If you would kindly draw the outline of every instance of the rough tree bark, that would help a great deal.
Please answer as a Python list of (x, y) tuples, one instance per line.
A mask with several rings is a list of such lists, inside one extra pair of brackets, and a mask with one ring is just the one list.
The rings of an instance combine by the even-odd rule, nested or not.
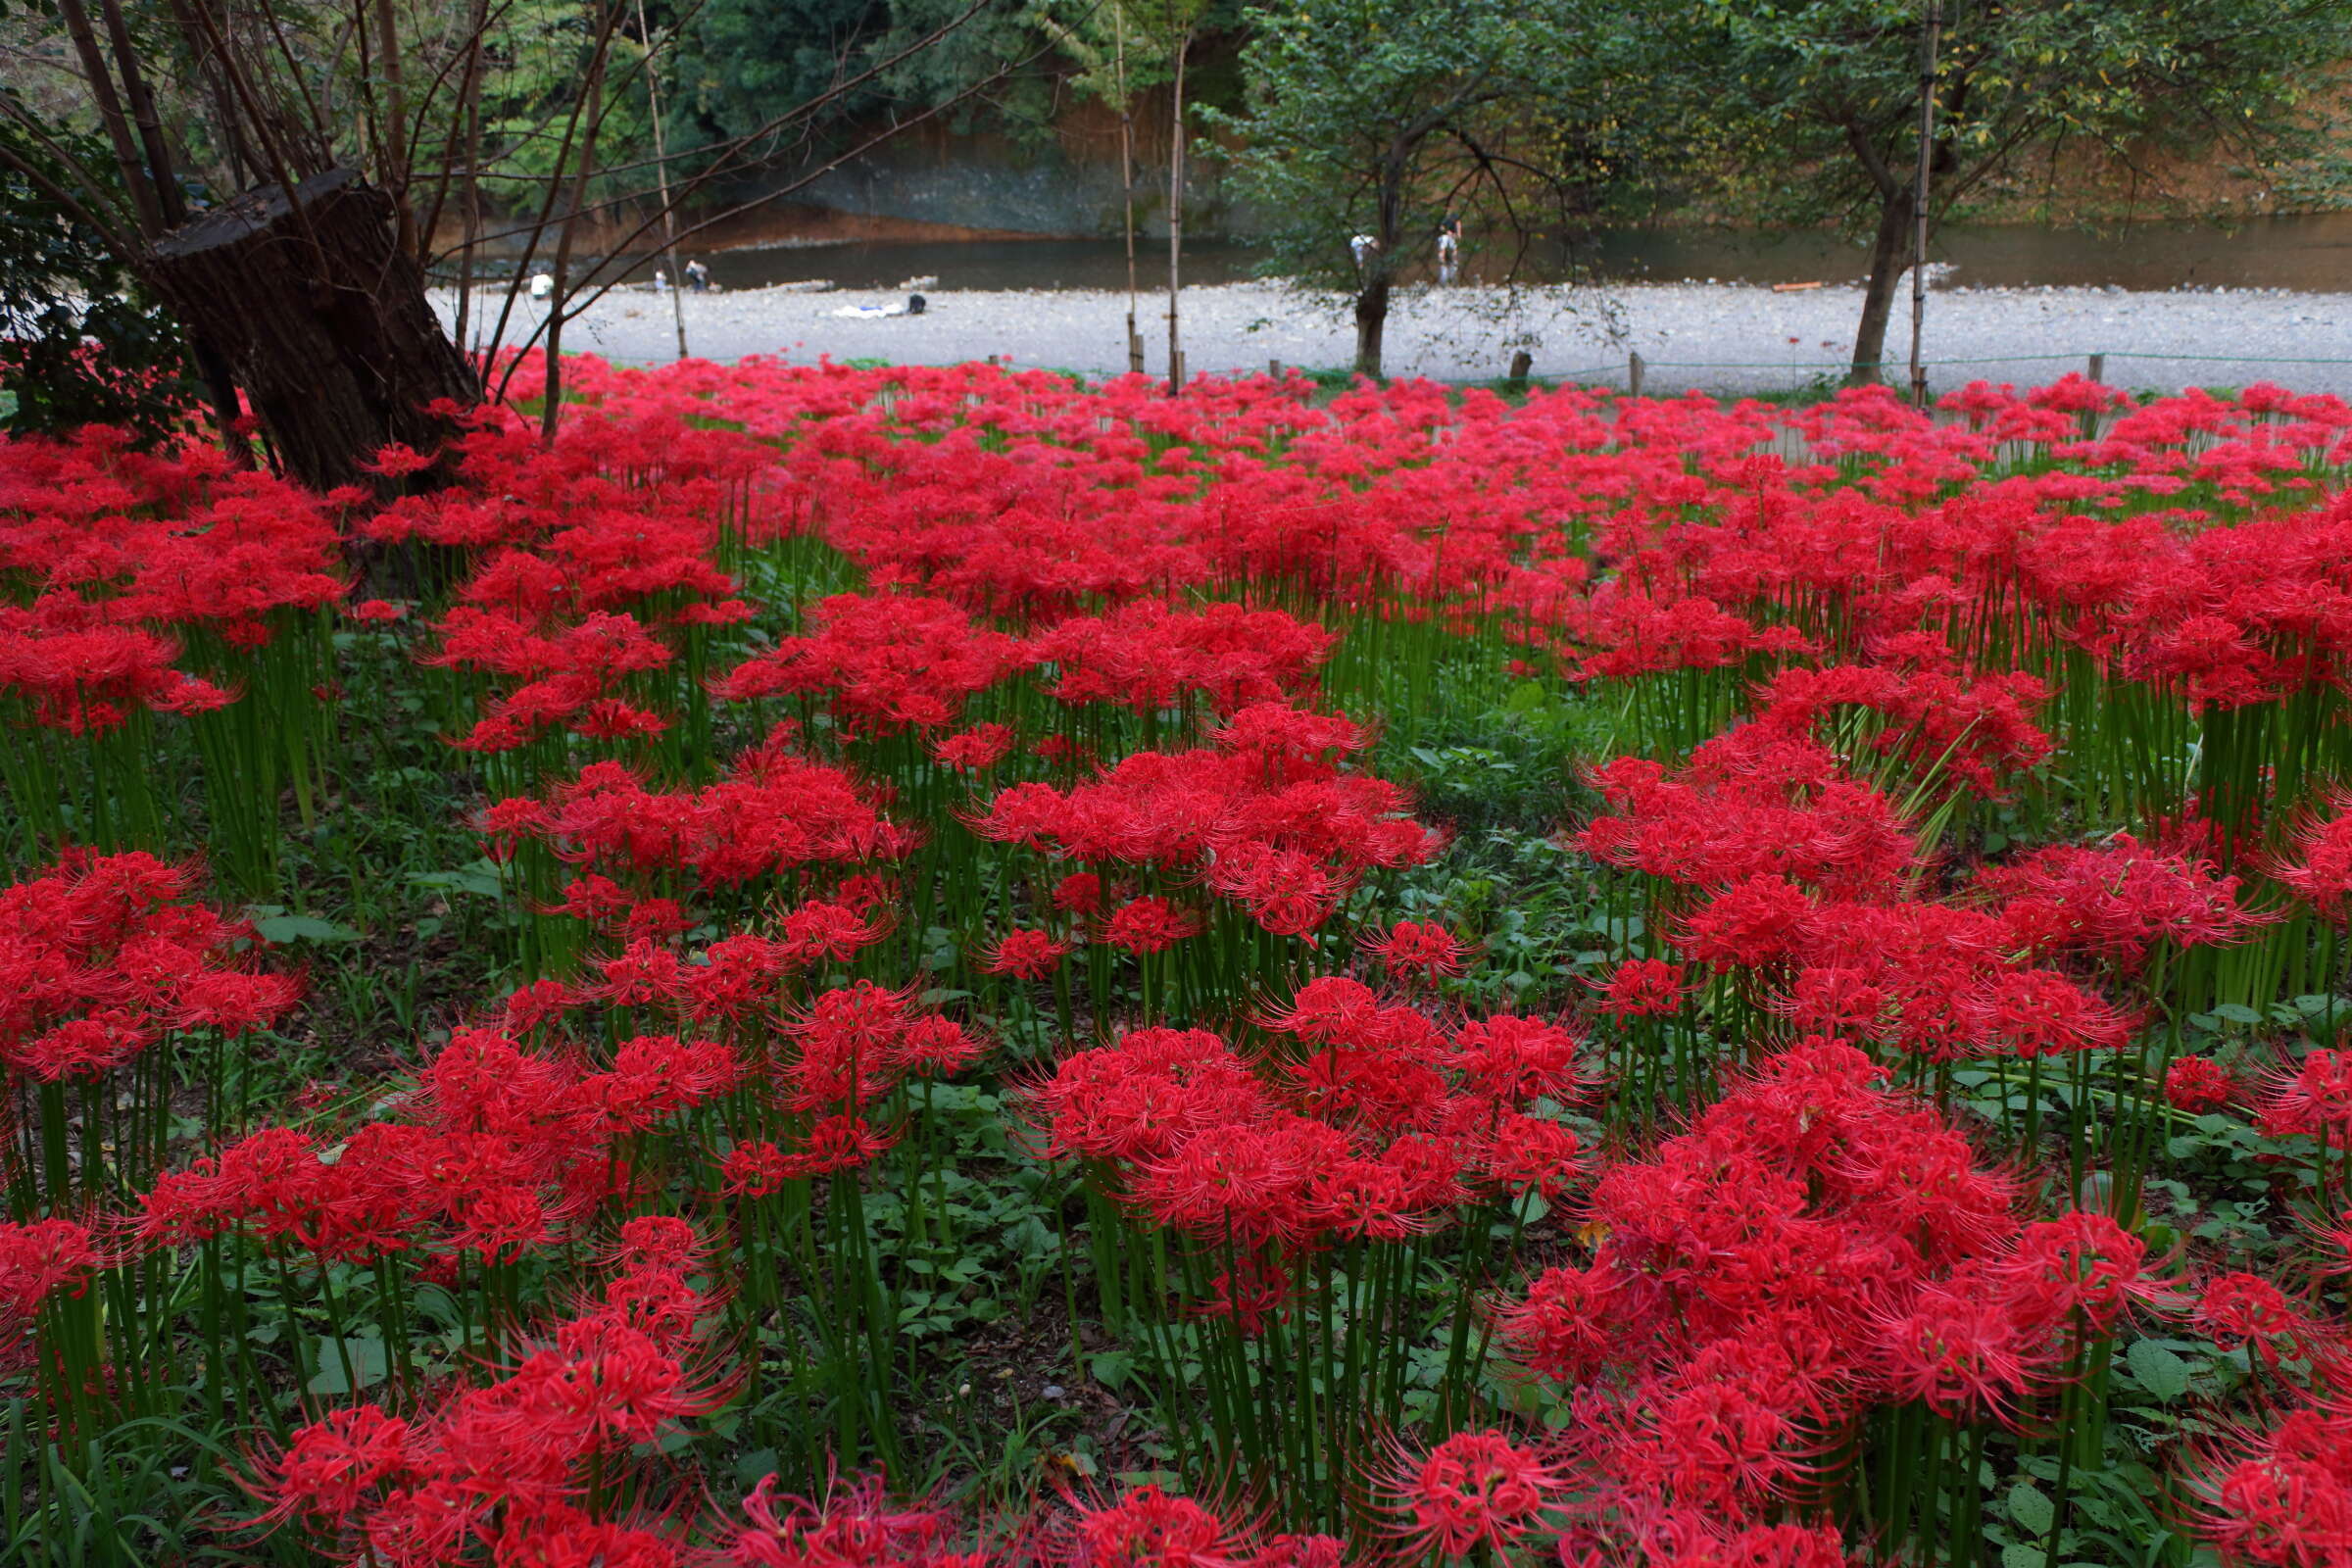
[(1186, 379), (1179, 329), (1180, 288), (1180, 265), (1182, 244), (1185, 148), (1185, 65), (1190, 36), (1189, 30), (1177, 33), (1174, 51), (1172, 140), (1169, 191), (1169, 303), (1167, 312), (1169, 355), (1169, 394), (1180, 394)]
[(448, 420), (425, 408), (440, 399), (467, 407), (479, 399), (479, 386), (429, 306), (420, 270), (396, 244), (393, 202), (349, 169), (335, 169), (303, 180), (290, 198), (282, 185), (262, 185), (160, 237), (141, 270), (181, 319), (222, 354), (257, 414), (286, 473), (318, 490), (370, 480), (359, 465), (392, 442), (429, 453), (453, 431)]
[(1355, 373), (1378, 379), (1382, 374), (1385, 323), (1390, 310), (1393, 278), (1403, 240), (1402, 229), (1410, 143), (1401, 135), (1390, 144), (1382, 166), (1374, 236), (1377, 246), (1367, 265), (1359, 262), (1362, 276), (1355, 301), (1356, 344)]
[[(1383, 345), (1386, 318), (1390, 308), (1391, 282), (1384, 269), (1359, 290), (1354, 307), (1356, 333), (1355, 370), (1357, 374), (1378, 378), (1382, 374)], [(1375, 258), (1374, 267), (1382, 268), (1382, 259)]]
[(1908, 238), (1913, 220), (1913, 196), (1907, 188), (1883, 196), (1881, 218), (1873, 242), (1871, 264), (1848, 377), (1849, 385), (1873, 384), (1880, 381), (1886, 335), (1896, 291), (1908, 264)]

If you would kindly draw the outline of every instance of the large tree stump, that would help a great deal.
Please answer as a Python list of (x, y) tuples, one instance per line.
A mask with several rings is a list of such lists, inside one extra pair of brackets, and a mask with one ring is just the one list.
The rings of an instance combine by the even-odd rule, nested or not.
[(480, 399), (479, 383), (425, 299), (422, 270), (395, 244), (392, 201), (348, 169), (333, 169), (301, 181), (290, 202), (282, 185), (260, 186), (162, 236), (143, 270), (186, 325), (222, 352), (289, 474), (320, 490), (370, 479), (359, 466), (393, 441), (428, 453), (452, 432), (449, 421), (423, 409), (441, 398), (468, 407)]

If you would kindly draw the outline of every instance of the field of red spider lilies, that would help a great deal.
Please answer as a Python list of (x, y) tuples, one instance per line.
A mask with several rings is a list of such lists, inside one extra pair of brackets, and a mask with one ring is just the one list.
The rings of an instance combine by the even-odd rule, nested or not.
[(381, 488), (311, 496), (196, 445), (146, 453), (110, 430), (0, 446), (0, 696), (11, 882), (0, 898), (7, 1223), (0, 1223), (0, 1546), (9, 1562), (626, 1568), (1323, 1568), (1378, 1562), (1709, 1566), (2352, 1563), (2352, 1053), (2338, 1041), (2352, 888), (2352, 407), (2332, 398), (1971, 386), (1931, 418), (1873, 389), (1797, 410), (1558, 388), (1517, 400), (1407, 382), (1320, 400), (1304, 380), (1082, 386), (1044, 372), (706, 363), (630, 372), (578, 361), (561, 440), (494, 410), (443, 454), (380, 453)]

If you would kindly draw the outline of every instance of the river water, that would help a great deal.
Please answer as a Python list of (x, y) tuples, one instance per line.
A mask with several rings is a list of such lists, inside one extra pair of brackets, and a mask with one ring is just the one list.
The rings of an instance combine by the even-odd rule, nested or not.
[[(2229, 287), (2352, 293), (2352, 213), (2252, 219), (2231, 227), (2199, 223), (2143, 223), (2113, 231), (2028, 225), (1955, 225), (1938, 232), (1929, 254), (1953, 270), (1940, 279), (1947, 286), (2113, 286), (2131, 290)], [(868, 241), (734, 250), (703, 255), (715, 282), (730, 289), (824, 279), (839, 288), (895, 290), (922, 278), (925, 291), (1124, 288), (1128, 271), (1123, 241), (1041, 238), (1032, 240), (925, 242)], [(1748, 231), (1686, 226), (1605, 230), (1587, 236), (1570, 252), (1581, 269), (1601, 281), (1849, 282), (1860, 280), (1868, 262), (1863, 246), (1818, 231)], [(1203, 241), (1186, 245), (1182, 271), (1187, 284), (1230, 283), (1253, 276), (1259, 254), (1233, 242)], [(1138, 277), (1145, 291), (1165, 287), (1165, 241), (1138, 244)], [(1466, 247), (1465, 273), (1474, 281), (1486, 270), (1475, 246)]]

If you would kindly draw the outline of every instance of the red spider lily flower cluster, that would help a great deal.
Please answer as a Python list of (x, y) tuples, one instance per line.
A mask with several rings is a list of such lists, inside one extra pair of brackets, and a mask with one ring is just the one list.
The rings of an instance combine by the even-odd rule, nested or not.
[(38, 876), (0, 891), (0, 1060), (12, 1074), (44, 1082), (96, 1076), (120, 1067), (172, 1033), (210, 1029), (233, 1037), (268, 1025), (289, 1011), (303, 993), (300, 979), (260, 967), (251, 927), (194, 900), (200, 872), (139, 852), (110, 855), (74, 848)]
[(781, 696), (826, 696), (834, 717), (853, 735), (888, 735), (909, 727), (942, 731), (956, 724), (967, 700), (1027, 664), (1031, 657), (1017, 638), (977, 624), (956, 604), (923, 595), (841, 595), (824, 599), (807, 610), (811, 634), (780, 639), (774, 647), (711, 681), (712, 694), (725, 701), (746, 702)]
[(2095, 847), (2052, 846), (2006, 865), (1987, 867), (1974, 883), (1979, 891), (2002, 902), (2001, 913), (2018, 948), (2038, 954), (2077, 953), (2110, 960), (2129, 972), (2139, 970), (2160, 942), (2175, 948), (2227, 945), (2273, 918), (2237, 904), (2238, 877), (2217, 876), (2210, 866), (2150, 850), (2124, 832)]
[(1866, 897), (1898, 885), (1918, 856), (1918, 846), (1892, 802), (1875, 789), (1841, 776), (1833, 755), (1805, 737), (1774, 735), (1766, 726), (1750, 724), (1700, 746), (1686, 768), (1674, 770), (1644, 759), (1621, 758), (1593, 769), (1589, 780), (1610, 809), (1586, 827), (1579, 843), (1594, 858), (1677, 883), (1717, 888), (1763, 876), (1793, 880), (1830, 896)]
[(1440, 923), (1399, 920), (1389, 932), (1364, 939), (1359, 946), (1394, 976), (1429, 979), (1460, 976), (1476, 956), (1476, 949)]
[(785, 1496), (771, 1475), (743, 1499), (744, 1524), (736, 1526), (720, 1559), (732, 1568), (1347, 1568), (1344, 1545), (1331, 1537), (1269, 1537), (1194, 1498), (1169, 1494), (1154, 1483), (1105, 1498), (1071, 1494), (1036, 1510), (1003, 1541), (974, 1541), (974, 1531), (942, 1506), (894, 1502), (877, 1475), (833, 1484), (817, 1498)]
[(54, 1295), (81, 1296), (104, 1259), (98, 1243), (88, 1226), (70, 1220), (53, 1217), (21, 1224), (0, 1222), (0, 1307), (15, 1315), (28, 1315)]
[[(1422, 863), (1442, 841), (1410, 816), (1406, 792), (1394, 783), (1341, 767), (1340, 759), (1369, 744), (1363, 730), (1340, 716), (1317, 714), (1275, 704), (1255, 704), (1210, 733), (1210, 745), (1177, 753), (1138, 752), (1066, 791), (1043, 783), (1015, 785), (1000, 793), (972, 825), (981, 836), (1102, 867), (1137, 866), (1169, 877), (1196, 877), (1209, 890), (1238, 904), (1264, 929), (1281, 935), (1305, 935), (1323, 924), (1367, 871)], [(1104, 936), (1138, 951), (1152, 951), (1191, 933), (1184, 922), (1158, 899), (1111, 915)]]
[(2164, 1092), (2167, 1102), (2177, 1108), (2195, 1115), (2219, 1109), (2235, 1100), (2239, 1093), (2237, 1083), (2221, 1064), (2208, 1057), (2189, 1055), (2176, 1058), (2166, 1069)]
[(2338, 1561), (2352, 1538), (2352, 1415), (2338, 1395), (2294, 1409), (2265, 1433), (2241, 1436), (2224, 1451), (2211, 1455), (2193, 1484), (2200, 1533), (2235, 1561), (2288, 1568)]
[(604, 1470), (626, 1464), (632, 1448), (721, 1402), (725, 1392), (704, 1372), (700, 1328), (714, 1304), (689, 1282), (697, 1259), (679, 1254), (664, 1236), (650, 1251), (632, 1249), (633, 1233), (683, 1225), (649, 1217), (624, 1225), (622, 1267), (586, 1311), (558, 1324), (507, 1373), (485, 1386), (460, 1389), (410, 1415), (393, 1415), (374, 1402), (340, 1409), (296, 1431), (267, 1465), (257, 1489), (269, 1504), (264, 1522), (296, 1521), (359, 1559), (414, 1568), (479, 1562), (677, 1562), (684, 1544), (598, 1519), (584, 1510)]
[(441, 646), (423, 662), (452, 668), (480, 671), (519, 683), (492, 701), (483, 716), (459, 744), (470, 752), (497, 753), (523, 747), (559, 724), (580, 735), (609, 740), (659, 734), (669, 725), (667, 717), (629, 700), (633, 678), (665, 668), (675, 656), (633, 616), (599, 612), (544, 635), (534, 630), (531, 620), (499, 612), (461, 607), (437, 626)]
[(1068, 703), (1107, 702), (1145, 712), (1178, 708), (1197, 693), (1215, 713), (1230, 713), (1256, 702), (1289, 703), (1312, 698), (1315, 669), (1327, 660), (1337, 639), (1326, 629), (1275, 610), (1252, 610), (1223, 601), (1183, 612), (1154, 599), (1138, 599), (1105, 615), (1061, 619), (1030, 642), (1031, 657), (1055, 670), (1051, 694)]
[[(192, 443), (168, 453), (141, 453), (122, 446), (117, 432), (91, 425), (71, 442), (0, 441), (0, 573), (38, 590), (0, 612), (0, 689), (27, 698), (33, 722), (81, 732), (114, 728), (136, 707), (194, 713), (229, 703), (234, 692), (175, 667), (185, 645), (199, 641), (219, 655), (253, 653), (282, 634), (290, 616), (329, 605), (344, 594), (336, 521), (318, 498), (268, 474), (233, 468), (219, 449)], [(243, 667), (230, 657), (207, 657), (215, 673)]]
[(1114, 1174), (1126, 1203), (1152, 1223), (1214, 1242), (1240, 1239), (1263, 1250), (1264, 1284), (1280, 1286), (1284, 1254), (1336, 1237), (1396, 1241), (1452, 1223), (1478, 1188), (1562, 1195), (1584, 1174), (1580, 1143), (1569, 1129), (1533, 1112), (1539, 1101), (1574, 1104), (1591, 1092), (1578, 1066), (1579, 1038), (1564, 1027), (1505, 1014), (1462, 1024), (1450, 1038), (1413, 1007), (1386, 1002), (1355, 981), (1331, 977), (1310, 982), (1266, 1027), (1288, 1037), (1292, 1048), (1252, 1064), (1212, 1032), (1152, 1028), (1128, 1031), (1114, 1045), (1069, 1054), (1026, 1098), (1045, 1153), (1098, 1161)]
[[(0, 1307), (177, 1344), (122, 1313), (131, 1268), (275, 1276), (291, 1317), (416, 1284), (574, 1292), (569, 1309), (486, 1318), (485, 1350), (297, 1426), (257, 1478), (265, 1520), (355, 1562), (539, 1567), (1338, 1567), (1339, 1542), (1286, 1537), (1157, 1487), (1054, 1503), (1003, 1540), (862, 1481), (795, 1499), (771, 1479), (719, 1527), (656, 1453), (727, 1395), (710, 1321), (793, 1273), (758, 1241), (797, 1214), (867, 1243), (854, 1205), (933, 1144), (924, 1083), (973, 1064), (983, 1042), (906, 988), (861, 979), (903, 914), (955, 927), (968, 968), (1034, 984), (1088, 971), (1107, 1046), (1067, 1055), (1024, 1096), (1040, 1152), (1087, 1163), (1089, 1216), (1168, 1231), (1193, 1317), (1156, 1326), (1231, 1351), (1245, 1407), (1295, 1353), (1306, 1430), (1396, 1416), (1305, 1368), (1314, 1326), (1419, 1333), (1433, 1259), (1459, 1260), (1462, 1388), (1482, 1381), (1478, 1292), (1501, 1281), (1496, 1341), (1558, 1390), (1553, 1433), (1442, 1412), (1361, 1486), (1365, 1530), (1422, 1555), (1817, 1568), (1844, 1560), (1827, 1497), (1888, 1422), (2016, 1427), (2071, 1443), (2099, 1380), (2058, 1388), (2155, 1311), (2243, 1360), (2268, 1425), (2192, 1466), (2203, 1533), (2248, 1561), (2335, 1561), (2352, 1527), (2341, 1325), (2326, 1291), (2234, 1271), (2175, 1301), (2138, 1233), (2096, 1212), (2036, 1217), (1939, 1110), (1887, 1083), (1980, 1056), (2059, 1057), (2112, 1152), (2183, 1118), (2250, 1102), (2263, 1134), (2318, 1142), (2318, 1196), (2352, 1136), (2352, 1062), (2324, 1039), (2243, 1088), (2220, 1059), (2129, 1052), (2145, 1019), (2200, 1010), (2209, 969), (2305, 973), (2309, 927), (2343, 922), (2352, 874), (2337, 707), (2352, 672), (2352, 507), (2324, 474), (2352, 463), (2352, 407), (2270, 387), (2136, 401), (2076, 377), (2031, 392), (1977, 383), (1931, 416), (1875, 387), (1796, 410), (1555, 388), (1514, 402), (1404, 381), (1318, 402), (1296, 377), (1157, 387), (983, 368), (690, 364), (652, 373), (578, 362), (561, 442), (506, 409), (470, 414), (443, 452), (386, 448), (368, 466), (416, 494), (308, 498), (196, 446), (145, 456), (107, 434), (0, 446), (0, 688), (24, 722), (91, 738), (90, 756), (261, 691), (272, 716), (328, 699), (341, 537), (432, 552), (416, 593), (419, 647), (495, 799), (481, 819), (542, 975), (353, 1118), (208, 1129), (204, 1154), (84, 1213), (35, 1193), (0, 1228)], [(1596, 1095), (1579, 1031), (1550, 1017), (1440, 1013), (1478, 950), (1444, 924), (1380, 914), (1357, 980), (1314, 938), (1363, 887), (1441, 849), (1401, 788), (1365, 770), (1364, 690), (1425, 692), (1451, 639), (1598, 687), (1642, 751), (1592, 770), (1603, 809), (1578, 834), (1613, 904), (1591, 987), (1628, 1053), (1744, 1054), (1746, 1073), (1682, 1075), (1689, 1119), (1647, 1152), (1592, 1152), (1570, 1122)], [(178, 1031), (234, 1035), (282, 1015), (296, 992), (166, 862), (74, 852), (10, 899), (0, 1059), (43, 1085), (120, 1067)], [(1288, 998), (1220, 1016), (1154, 989), (1248, 954), (1262, 967), (1212, 995)], [(2132, 831), (2011, 852), (1990, 833), (2017, 820)], [(757, 611), (743, 585), (840, 583), (848, 562), (858, 590)], [(1140, 1015), (1124, 1000), (1084, 941), (1143, 956)], [(930, 815), (977, 779), (979, 849)], [(2038, 1099), (2016, 1156), (2037, 1160), (2043, 1062), (1999, 1078)], [(1518, 1228), (1544, 1220), (1547, 1271), (1518, 1285)], [(1043, 877), (989, 876), (1013, 844), (1054, 862)], [(722, 739), (797, 714), (722, 769)], [(2259, 873), (2319, 919), (2275, 920)], [(707, 1245), (666, 1207), (725, 1218)]]
[(2296, 828), (2290, 849), (2269, 867), (2270, 873), (2323, 917), (2340, 924), (2352, 917), (2352, 796), (2330, 795), (2323, 811), (2314, 814)]
[(0, 605), (0, 689), (21, 699), (31, 723), (76, 735), (103, 733), (120, 727), (138, 710), (190, 714), (216, 710), (233, 700), (232, 693), (175, 667), (181, 646), (166, 635), (139, 626), (111, 623), (100, 608), (73, 596), (52, 594), (25, 608)]
[(178, 1246), (237, 1230), (269, 1249), (362, 1262), (409, 1251), (504, 1263), (556, 1243), (604, 1202), (630, 1192), (634, 1178), (621, 1143), (735, 1086), (744, 1069), (733, 1052), (714, 1043), (641, 1036), (614, 1047), (610, 1067), (592, 1068), (577, 1054), (535, 1051), (490, 1029), (460, 1029), (427, 1066), (395, 1117), (361, 1124), (334, 1146), (291, 1127), (267, 1127), (158, 1180), (141, 1201), (136, 1234), (148, 1246)]
[(870, 792), (837, 766), (810, 760), (796, 748), (794, 727), (780, 724), (762, 744), (733, 760), (724, 779), (706, 788), (672, 793), (651, 791), (637, 774), (617, 762), (593, 762), (540, 799), (519, 796), (492, 804), (481, 820), (496, 856), (504, 858), (522, 840), (546, 844), (560, 860), (639, 878), (663, 877), (680, 887), (720, 888), (830, 867), (886, 863), (899, 859), (920, 842), (919, 830), (889, 820)]
[(2161, 1298), (2138, 1239), (2104, 1217), (2081, 1212), (2031, 1224), (2017, 1217), (2013, 1186), (1978, 1161), (1967, 1141), (1932, 1109), (1884, 1085), (1885, 1072), (1851, 1046), (1810, 1040), (1771, 1059), (1644, 1161), (1614, 1166), (1593, 1187), (1583, 1234), (1596, 1239), (1591, 1262), (1549, 1269), (1501, 1316), (1504, 1343), (1536, 1374), (1577, 1390), (1577, 1421), (1563, 1437), (1579, 1510), (1593, 1529), (1644, 1540), (1675, 1519), (1741, 1524), (1803, 1493), (1820, 1461), (1816, 1436), (1870, 1402), (1922, 1399), (1938, 1408), (1998, 1415), (2059, 1377), (2079, 1319), (2100, 1334)]
[(1507, 1554), (1542, 1528), (1546, 1511), (1565, 1498), (1567, 1488), (1563, 1472), (1537, 1449), (1516, 1445), (1499, 1432), (1468, 1431), (1447, 1438), (1425, 1455), (1403, 1459), (1388, 1483), (1405, 1517), (1398, 1521), (1398, 1533), (1416, 1556), (1466, 1557), (1474, 1552)]

